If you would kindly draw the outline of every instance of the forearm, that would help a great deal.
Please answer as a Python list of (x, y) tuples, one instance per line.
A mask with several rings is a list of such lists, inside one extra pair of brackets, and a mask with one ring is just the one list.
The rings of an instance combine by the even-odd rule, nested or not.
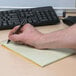
[(58, 31), (50, 33), (44, 35), (43, 42), (44, 42), (43, 45), (44, 48), (76, 48), (76, 25), (74, 25), (70, 27), (63, 30)]

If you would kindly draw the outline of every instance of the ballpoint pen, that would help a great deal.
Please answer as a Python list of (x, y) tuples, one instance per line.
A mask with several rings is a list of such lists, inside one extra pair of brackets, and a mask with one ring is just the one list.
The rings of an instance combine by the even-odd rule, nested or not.
[[(20, 27), (12, 34), (18, 34), (18, 33), (22, 27), (23, 27), (26, 22), (26, 20), (24, 18), (20, 25)], [(12, 40), (10, 40), (8, 39), (7, 44)]]

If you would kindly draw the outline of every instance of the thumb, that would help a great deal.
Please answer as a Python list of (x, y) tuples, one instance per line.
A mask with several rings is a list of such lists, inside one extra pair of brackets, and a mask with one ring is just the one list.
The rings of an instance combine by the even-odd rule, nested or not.
[(15, 42), (17, 41), (21, 41), (22, 39), (22, 38), (21, 34), (14, 34), (10, 36), (9, 35), (9, 39)]

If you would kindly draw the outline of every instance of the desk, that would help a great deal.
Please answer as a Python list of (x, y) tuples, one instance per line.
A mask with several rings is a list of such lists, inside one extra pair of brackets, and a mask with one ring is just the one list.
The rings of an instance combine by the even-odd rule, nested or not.
[[(66, 58), (54, 63), (49, 65), (45, 67), (40, 67), (32, 63), (17, 56), (13, 54), (9, 51), (8, 51), (0, 46), (0, 76), (76, 76), (76, 55), (71, 56)], [(60, 24), (53, 26), (49, 26), (37, 27), (38, 30), (44, 33), (46, 33), (56, 30), (67, 28), (67, 26), (61, 22)], [(10, 30), (2, 30), (4, 31), (0, 31), (0, 41), (5, 40), (8, 38), (8, 34)]]

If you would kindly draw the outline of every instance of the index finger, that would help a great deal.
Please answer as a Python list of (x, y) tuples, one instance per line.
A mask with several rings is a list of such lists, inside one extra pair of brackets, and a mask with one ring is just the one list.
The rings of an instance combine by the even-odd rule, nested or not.
[(18, 26), (14, 27), (9, 33), (9, 35), (11, 35), (20, 27)]

